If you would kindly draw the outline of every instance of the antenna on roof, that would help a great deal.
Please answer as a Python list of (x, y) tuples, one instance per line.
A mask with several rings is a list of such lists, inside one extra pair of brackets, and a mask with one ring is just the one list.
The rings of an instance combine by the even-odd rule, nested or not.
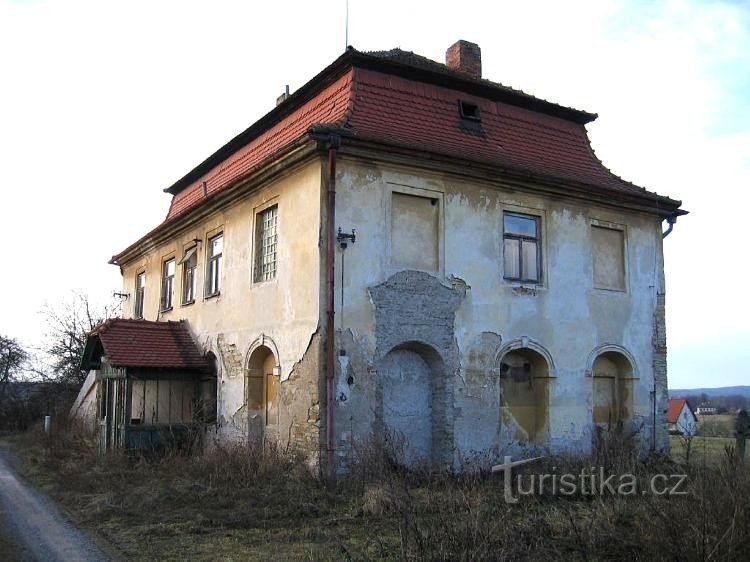
[(348, 36), (349, 9), (349, 0), (346, 0), (346, 7), (345, 28), (345, 52), (349, 45)]

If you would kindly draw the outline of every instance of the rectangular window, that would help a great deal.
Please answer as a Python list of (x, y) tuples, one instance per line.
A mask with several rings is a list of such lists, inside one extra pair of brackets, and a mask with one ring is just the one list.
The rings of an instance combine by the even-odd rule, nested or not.
[(173, 258), (163, 262), (162, 275), (162, 285), (161, 306), (161, 310), (164, 311), (172, 309), (173, 305), (174, 283), (175, 271), (176, 267), (174, 258)]
[(255, 263), (254, 272), (254, 282), (261, 282), (270, 280), (275, 278), (277, 269), (277, 240), (278, 206), (274, 205), (257, 214), (256, 219)]
[(180, 262), (182, 266), (182, 304), (190, 304), (194, 302), (197, 288), (197, 246), (191, 246), (185, 253)]
[(539, 283), (541, 279), (541, 263), (540, 240), (539, 218), (526, 215), (506, 213), (504, 217), (503, 250), (504, 258), (504, 278), (511, 280)]
[(207, 297), (218, 295), (220, 291), (220, 280), (222, 263), (223, 243), (223, 235), (221, 234), (210, 239), (208, 244), (206, 282), (206, 287), (205, 292)]
[(625, 273), (624, 232), (621, 230), (592, 225), (593, 261), (594, 287), (622, 291), (626, 290)]
[(145, 278), (145, 272), (141, 272), (136, 275), (135, 292), (134, 309), (133, 314), (134, 318), (139, 319), (143, 318), (144, 314), (144, 303), (146, 279)]

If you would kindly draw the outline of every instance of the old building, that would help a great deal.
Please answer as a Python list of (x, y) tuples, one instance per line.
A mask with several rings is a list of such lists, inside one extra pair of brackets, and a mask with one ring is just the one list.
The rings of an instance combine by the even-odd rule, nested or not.
[(299, 446), (323, 466), (340, 468), (373, 441), (384, 442), (403, 462), (461, 469), (468, 463), (486, 464), (511, 451), (588, 451), (596, 434), (630, 428), (645, 448), (663, 450), (667, 443), (667, 388), (662, 229), (683, 213), (678, 201), (649, 192), (614, 175), (594, 156), (585, 127), (597, 115), (557, 105), (482, 78), (479, 46), (461, 40), (448, 49), (444, 65), (403, 50), (363, 53), (351, 48), (291, 96), (282, 95), (274, 109), (165, 190), (173, 197), (166, 221), (111, 259), (122, 270), (126, 317), (148, 322), (185, 321), (202, 353), (215, 357), (218, 409), (215, 437)]

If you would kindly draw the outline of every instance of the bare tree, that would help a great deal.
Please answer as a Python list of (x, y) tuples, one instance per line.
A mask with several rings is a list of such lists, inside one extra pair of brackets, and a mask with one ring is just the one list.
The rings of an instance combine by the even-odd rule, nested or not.
[(47, 378), (62, 382), (80, 385), (86, 379), (80, 368), (87, 335), (101, 323), (115, 315), (116, 305), (112, 303), (93, 305), (88, 295), (75, 292), (71, 298), (63, 302), (57, 307), (46, 305), (42, 311), (47, 321), (49, 331), (43, 349), (47, 362), (38, 371)]
[(19, 373), (23, 370), (28, 359), (28, 354), (17, 340), (4, 336), (0, 335), (0, 399), (3, 397), (7, 384), (16, 378)]

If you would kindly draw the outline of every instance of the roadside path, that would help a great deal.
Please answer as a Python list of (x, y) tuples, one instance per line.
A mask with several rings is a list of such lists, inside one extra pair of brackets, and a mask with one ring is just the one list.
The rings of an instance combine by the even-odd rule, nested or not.
[(95, 543), (72, 526), (49, 501), (31, 488), (18, 477), (13, 470), (13, 457), (4, 447), (0, 446), (0, 512), (5, 515), (0, 524), (4, 525), (6, 534), (20, 545), (24, 554), (28, 559), (42, 562), (73, 561), (103, 561), (108, 559)]

